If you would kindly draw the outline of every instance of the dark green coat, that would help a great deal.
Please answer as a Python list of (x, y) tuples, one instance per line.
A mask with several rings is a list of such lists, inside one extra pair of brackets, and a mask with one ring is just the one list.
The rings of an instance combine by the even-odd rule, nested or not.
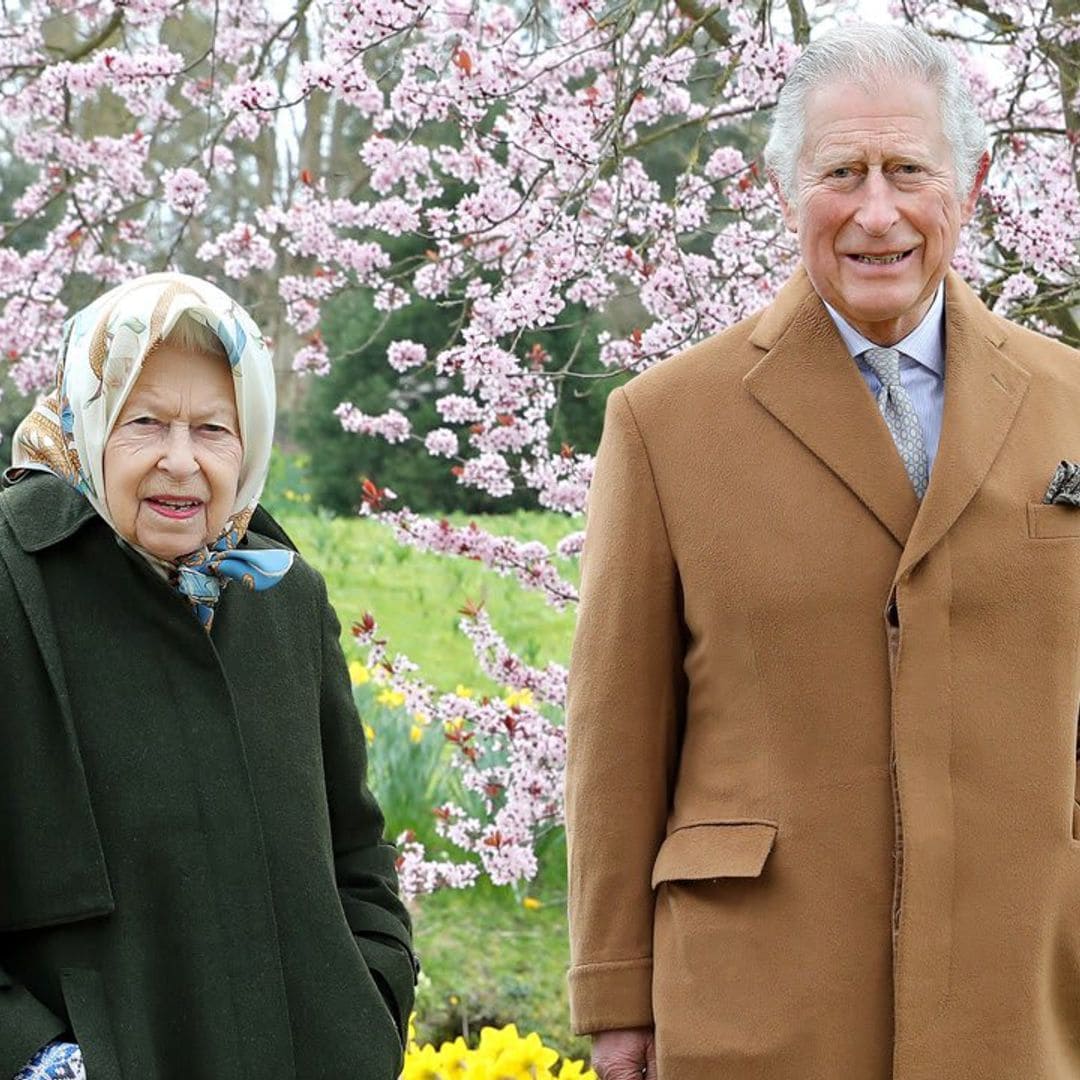
[[(184, 602), (111, 532), (82, 496), (53, 476), (39, 473), (0, 493), (0, 1009), (0, 1078), (6, 1080), (45, 1042), (64, 1033), (82, 1045), (89, 1080), (229, 1080), (234, 1077), (390, 1080), (398, 1075), (415, 977), (408, 916), (396, 893), (395, 849), (382, 840), (383, 818), (365, 782), (365, 743), (324, 582), (300, 557), (279, 586), (258, 594), (234, 584), (224, 592), (208, 637)], [(251, 547), (283, 546), (284, 534), (260, 511), (249, 534)]]

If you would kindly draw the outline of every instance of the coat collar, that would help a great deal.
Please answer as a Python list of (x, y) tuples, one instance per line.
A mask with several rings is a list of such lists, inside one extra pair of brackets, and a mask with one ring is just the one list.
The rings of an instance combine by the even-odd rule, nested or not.
[(895, 576), (897, 581), (945, 535), (980, 486), (1009, 431), (1027, 389), (1030, 372), (999, 350), (1005, 336), (1004, 328), (953, 270), (945, 278), (946, 363), (944, 407), (941, 440), (927, 492), (919, 503), (879, 409), (803, 267), (799, 268), (756, 324), (750, 340), (766, 353), (743, 379), (749, 393), (846, 484), (903, 548)]
[(90, 502), (74, 488), (60, 478), (50, 473), (33, 471), (28, 473), (1, 493), (0, 506), (19, 545), (27, 552), (37, 552), (52, 546), (73, 535), (88, 521), (98, 516)]

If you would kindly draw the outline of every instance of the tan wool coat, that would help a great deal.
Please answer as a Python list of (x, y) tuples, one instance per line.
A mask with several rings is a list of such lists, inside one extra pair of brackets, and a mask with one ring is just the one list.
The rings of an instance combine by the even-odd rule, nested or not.
[(633, 379), (610, 397), (589, 505), (579, 622), (571, 662), (566, 799), (569, 844), (572, 1022), (577, 1033), (655, 1024), (660, 1080), (1080, 1080), (1080, 808), (1076, 805), (1080, 603), (1080, 508), (1041, 502), (1060, 460), (1080, 461), (1080, 353), (992, 315), (953, 271), (946, 278), (946, 377), (942, 435), (927, 494), (919, 505), (879, 408), (802, 269), (768, 309)]

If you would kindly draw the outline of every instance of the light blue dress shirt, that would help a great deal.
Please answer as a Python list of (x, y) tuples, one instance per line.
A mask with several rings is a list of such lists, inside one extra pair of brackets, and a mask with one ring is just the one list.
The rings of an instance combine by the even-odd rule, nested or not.
[[(910, 396), (919, 420), (927, 451), (929, 471), (932, 471), (940, 437), (944, 399), (945, 353), (944, 285), (942, 281), (926, 315), (913, 331), (892, 347), (900, 351), (899, 370), (901, 383)], [(876, 345), (854, 328), (826, 301), (825, 305), (850, 353), (855, 358), (859, 370), (876, 400), (881, 390), (880, 380), (861, 357), (862, 352)]]

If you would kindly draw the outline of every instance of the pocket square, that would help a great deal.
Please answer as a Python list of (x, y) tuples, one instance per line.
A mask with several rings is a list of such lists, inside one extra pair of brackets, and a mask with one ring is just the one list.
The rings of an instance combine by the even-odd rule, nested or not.
[(1042, 502), (1080, 506), (1080, 464), (1064, 460), (1057, 467)]

